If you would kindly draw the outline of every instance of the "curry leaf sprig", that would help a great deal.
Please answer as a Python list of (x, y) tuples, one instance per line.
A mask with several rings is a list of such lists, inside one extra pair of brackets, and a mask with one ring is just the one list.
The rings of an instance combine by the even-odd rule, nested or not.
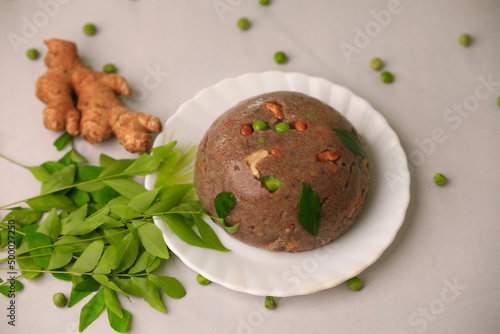
[[(129, 301), (131, 296), (140, 296), (157, 311), (166, 312), (161, 296), (160, 291), (173, 298), (182, 298), (186, 293), (181, 283), (173, 277), (154, 274), (154, 270), (165, 260), (169, 259), (169, 252), (160, 229), (154, 224), (153, 217), (163, 217), (168, 227), (183, 240), (195, 246), (228, 252), (204, 218), (208, 217), (193, 192), (192, 177), (192, 165), (195, 147), (173, 151), (176, 142), (152, 149), (152, 155), (144, 154), (135, 159), (116, 160), (101, 154), (99, 166), (89, 166), (86, 161), (73, 147), (61, 160), (48, 162), (36, 167), (21, 166), (30, 170), (35, 177), (42, 182), (41, 194), (0, 208), (10, 210), (0, 224), (0, 249), (13, 242), (7, 238), (11, 224), (15, 223), (16, 268), (10, 265), (8, 256), (0, 260), (0, 269), (21, 271), (19, 278), (31, 279), (44, 273), (49, 273), (59, 279), (73, 282), (68, 307), (72, 307), (86, 296), (96, 293), (81, 309), (79, 330), (83, 331), (106, 309), (110, 325), (116, 332), (126, 332), (131, 318), (131, 313), (123, 309), (117, 296), (121, 294)], [(155, 188), (149, 191), (130, 177), (147, 174), (158, 172)], [(0, 285), (0, 293), (9, 295), (8, 281)], [(24, 286), (17, 280), (16, 291), (20, 291)], [(19, 203), (26, 203), (29, 207), (11, 207)], [(59, 150), (63, 146), (60, 139), (56, 145)], [(46, 218), (37, 225), (46, 211)]]

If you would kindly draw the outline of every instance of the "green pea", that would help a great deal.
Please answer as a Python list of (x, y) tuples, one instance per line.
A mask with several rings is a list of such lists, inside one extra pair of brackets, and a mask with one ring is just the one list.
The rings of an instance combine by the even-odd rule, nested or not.
[(265, 143), (263, 142), (265, 142), (263, 138), (257, 138), (256, 143), (257, 145), (261, 145)]
[(117, 71), (117, 69), (115, 65), (110, 63), (104, 65), (103, 70), (106, 73), (116, 73)]
[(266, 296), (265, 301), (265, 307), (268, 309), (274, 309), (276, 308), (276, 304), (275, 299), (271, 296)]
[(445, 185), (447, 183), (447, 179), (446, 178), (443, 174), (439, 173), (436, 173), (434, 176), (434, 180), (435, 184), (439, 185), (440, 186)]
[(83, 25), (83, 31), (86, 35), (91, 36), (95, 35), (97, 33), (97, 29), (95, 25), (91, 23), (90, 23)]
[(57, 293), (53, 295), (53, 301), (55, 305), (55, 306), (59, 307), (63, 307), (66, 305), (67, 301), (66, 296), (62, 293)]
[(275, 53), (274, 57), (275, 61), (279, 64), (282, 64), (286, 62), (287, 61), (287, 57), (285, 53), (283, 51), (279, 51)]
[(394, 79), (394, 78), (391, 72), (385, 71), (381, 73), (381, 80), (385, 83), (392, 83)]
[(288, 123), (284, 122), (281, 122), (277, 124), (275, 128), (276, 131), (282, 133), (286, 132), (290, 129), (290, 125)]
[(380, 58), (376, 57), (378, 58), (373, 58), (370, 62), (369, 66), (374, 70), (377, 71), (381, 69), (383, 65), (383, 64)]
[(264, 121), (263, 120), (259, 120), (253, 123), (253, 127), (254, 131), (265, 130), (268, 128), (268, 124)]
[(259, 0), (259, 3), (264, 6), (266, 6), (270, 4), (272, 2), (269, 0)]
[(500, 107), (500, 96), (499, 95), (497, 99), (497, 103)]
[(211, 283), (211, 281), (207, 279), (200, 274), (198, 274), (197, 278), (197, 282), (201, 285), (207, 285)]
[(468, 34), (462, 34), (461, 36), (460, 34), (459, 40), (460, 44), (462, 44), (464, 46), (468, 46), (470, 45), (472, 41), (470, 35)]
[(34, 49), (31, 49), (27, 50), (26, 54), (29, 59), (34, 60), (38, 59), (39, 55), (39, 54), (38, 50)]
[(240, 18), (237, 22), (238, 29), (245, 30), (249, 29), (250, 25), (250, 23), (247, 18)]
[(358, 291), (362, 289), (363, 285), (362, 281), (357, 277), (353, 277), (347, 281), (348, 288), (354, 291)]

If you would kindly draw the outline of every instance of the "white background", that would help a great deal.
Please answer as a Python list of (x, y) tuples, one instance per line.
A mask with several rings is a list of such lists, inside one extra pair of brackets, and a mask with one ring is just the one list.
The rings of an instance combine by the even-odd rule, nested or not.
[[(393, 243), (378, 261), (359, 275), (366, 285), (362, 291), (354, 293), (343, 285), (311, 295), (277, 299), (278, 308), (271, 312), (263, 307), (263, 298), (235, 292), (214, 284), (203, 286), (196, 284), (196, 274), (174, 257), (160, 270), (163, 274), (177, 277), (186, 287), (187, 295), (179, 300), (165, 299), (167, 314), (159, 313), (137, 297), (130, 303), (122, 299), (122, 305), (133, 314), (131, 333), (498, 333), (500, 326), (499, 244), (500, 226), (498, 156), (500, 108), (495, 101), (500, 94), (500, 1), (448, 1), (401, 0), (399, 6), (391, 8), (392, 1), (276, 0), (268, 7), (261, 7), (256, 0), (224, 0), (156, 1), (2, 0), (0, 4), (0, 153), (26, 165), (35, 165), (62, 157), (51, 144), (60, 134), (44, 129), (42, 119), (43, 104), (35, 96), (35, 81), (46, 70), (42, 59), (31, 61), (24, 55), (27, 48), (37, 48), (45, 55), (44, 39), (56, 37), (76, 42), (82, 59), (98, 69), (112, 61), (136, 91), (152, 69), (162, 73), (155, 88), (131, 99), (135, 110), (150, 113), (165, 121), (181, 104), (202, 89), (223, 79), (245, 73), (271, 70), (294, 71), (322, 77), (348, 88), (371, 103), (388, 121), (399, 136), (412, 168), (411, 202), (402, 228)], [(47, 276), (25, 282), (25, 290), (16, 298), (17, 316), (15, 329), (7, 324), (7, 299), (0, 299), (0, 333), (76, 333), (81, 302), (71, 309), (57, 309), (52, 302), (52, 294), (61, 291), (69, 294), (71, 284)], [(0, 206), (38, 194), (40, 186), (27, 170), (0, 160)], [(101, 152), (117, 158), (132, 157), (114, 139), (92, 146), (77, 138), (76, 147), (92, 163), (96, 163)], [(381, 57), (395, 77), (395, 83), (385, 85), (367, 64), (375, 56)], [(112, 333), (103, 313), (84, 333)], [(81, 28), (87, 22), (94, 22), (100, 30), (95, 37), (83, 35)], [(443, 187), (436, 186), (431, 179), (437, 171), (447, 175), (450, 183)], [(289, 62), (281, 66), (274, 62), (273, 53), (283, 49), (289, 56)], [(236, 28), (236, 21), (244, 15), (253, 23), (251, 29), (244, 32)], [(462, 32), (473, 35), (474, 43), (466, 49), (457, 42)], [(453, 107), (469, 103), (462, 116), (453, 111)], [(431, 139), (434, 129), (442, 129), (445, 135), (436, 140)], [(480, 77), (494, 82), (489, 88), (481, 85)], [(341, 50), (349, 45), (357, 51), (349, 55)], [(394, 11), (390, 16), (379, 14), (388, 7)], [(21, 40), (18, 44), (11, 42), (15, 35)], [(217, 11), (214, 3), (225, 7)]]

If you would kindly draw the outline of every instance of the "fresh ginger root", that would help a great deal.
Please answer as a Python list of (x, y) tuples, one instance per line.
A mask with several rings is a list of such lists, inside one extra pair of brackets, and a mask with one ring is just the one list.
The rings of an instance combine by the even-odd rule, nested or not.
[[(122, 145), (130, 152), (144, 152), (150, 149), (152, 145), (152, 139), (150, 133), (161, 132), (161, 123), (158, 118), (138, 112), (134, 113), (123, 106), (116, 95), (123, 95), (127, 96), (131, 94), (128, 84), (121, 76), (94, 71), (84, 66), (78, 56), (75, 43), (56, 39), (45, 40), (49, 50), (44, 60), (48, 68), (46, 73), (38, 79), (36, 86), (36, 96), (47, 105), (44, 111), (44, 124), (46, 128), (56, 131), (65, 130), (73, 136), (80, 133), (83, 138), (93, 144), (107, 139), (114, 133)], [(77, 94), (78, 100), (76, 108), (73, 99), (73, 94)]]

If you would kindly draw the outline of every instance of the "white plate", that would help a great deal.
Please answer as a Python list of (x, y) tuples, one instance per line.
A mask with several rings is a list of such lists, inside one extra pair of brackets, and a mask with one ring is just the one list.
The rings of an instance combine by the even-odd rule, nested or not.
[[(308, 294), (335, 286), (356, 275), (376, 261), (393, 240), (403, 221), (409, 201), (409, 177), (406, 156), (395, 133), (383, 117), (370, 104), (347, 89), (323, 79), (298, 73), (271, 72), (251, 73), (224, 80), (211, 87), (205, 88), (191, 99), (182, 104), (176, 113), (167, 121), (163, 131), (155, 140), (154, 146), (159, 146), (173, 139), (178, 141), (178, 145), (198, 144), (213, 121), (222, 113), (240, 101), (259, 94), (281, 90), (298, 91), (317, 98), (330, 105), (348, 118), (366, 141), (368, 158), (372, 161), (370, 188), (363, 211), (355, 223), (343, 236), (331, 243), (316, 250), (292, 254), (271, 252), (248, 246), (230, 237), (216, 223), (212, 225), (222, 242), (231, 252), (221, 252), (189, 246), (168, 230), (161, 219), (156, 219), (155, 223), (162, 231), (168, 247), (189, 267), (212, 281), (234, 290), (256, 295), (289, 296)], [(146, 188), (152, 189), (155, 176), (146, 177)], [(392, 176), (389, 183), (388, 175)]]

